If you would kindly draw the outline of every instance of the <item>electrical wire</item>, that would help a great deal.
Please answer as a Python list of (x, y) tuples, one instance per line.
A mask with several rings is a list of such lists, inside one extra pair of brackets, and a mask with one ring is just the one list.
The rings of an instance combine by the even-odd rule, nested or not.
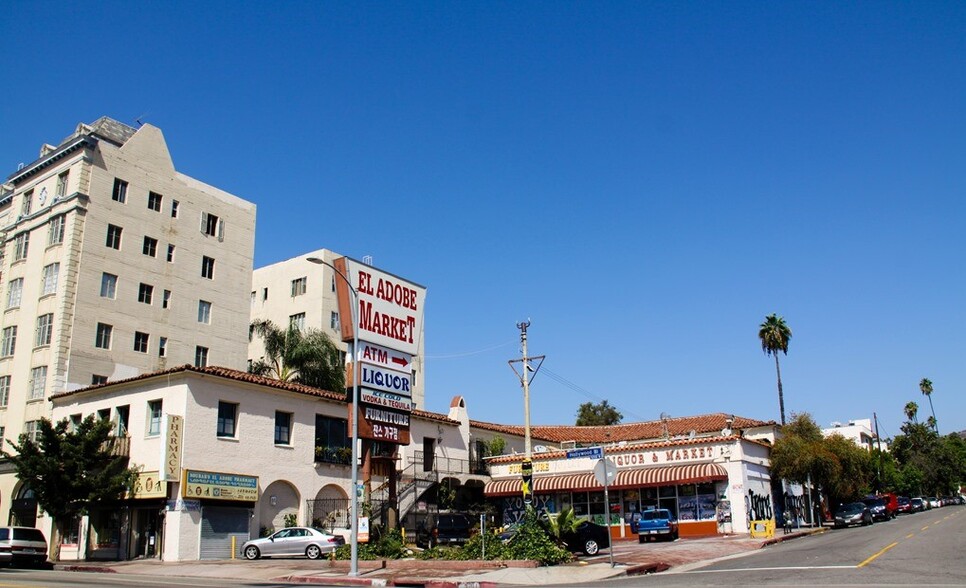
[(478, 350), (461, 353), (442, 355), (426, 355), (425, 359), (452, 359), (466, 357), (476, 355), (518, 343), (517, 339), (495, 345)]
[[(541, 367), (540, 372), (546, 373), (549, 378), (582, 395), (598, 402), (603, 402), (605, 399), (577, 385), (560, 375), (545, 367)], [(644, 418), (637, 414), (613, 403), (607, 401), (609, 404), (625, 415), (633, 418), (639, 421), (644, 421)]]

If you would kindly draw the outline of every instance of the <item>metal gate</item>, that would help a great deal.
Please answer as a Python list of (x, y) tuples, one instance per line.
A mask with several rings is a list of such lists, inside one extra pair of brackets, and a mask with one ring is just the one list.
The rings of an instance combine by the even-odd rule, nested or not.
[(231, 544), (232, 537), (235, 537), (237, 550), (246, 541), (250, 539), (249, 527), (251, 518), (251, 510), (247, 508), (213, 507), (202, 507), (200, 559), (205, 560), (230, 559), (232, 555)]

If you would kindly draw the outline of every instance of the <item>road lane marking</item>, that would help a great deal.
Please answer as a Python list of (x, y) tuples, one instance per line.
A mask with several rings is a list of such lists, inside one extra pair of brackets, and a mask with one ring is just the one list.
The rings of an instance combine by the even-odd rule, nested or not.
[(914, 533), (911, 533), (906, 536), (907, 540), (908, 539), (913, 537), (914, 535)]
[(928, 529), (928, 525), (927, 525), (923, 527), (922, 526), (921, 531), (926, 531), (924, 530)]
[(774, 567), (747, 568), (715, 570), (693, 570), (679, 573), (683, 574), (700, 574), (744, 572), (755, 571), (774, 571), (797, 570), (839, 569), (855, 569), (856, 566), (850, 565), (830, 565), (826, 566), (796, 566)]
[(856, 567), (860, 568), (866, 566), (880, 556), (890, 549), (898, 545), (898, 542), (894, 542), (887, 546), (878, 552), (868, 558), (864, 561), (857, 565)]

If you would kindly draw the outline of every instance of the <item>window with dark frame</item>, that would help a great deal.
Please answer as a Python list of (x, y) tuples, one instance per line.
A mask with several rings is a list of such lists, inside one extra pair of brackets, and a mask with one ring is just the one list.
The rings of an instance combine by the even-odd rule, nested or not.
[(121, 247), (122, 227), (110, 224), (108, 226), (106, 242), (106, 246), (113, 249), (120, 250)]
[(113, 326), (108, 324), (101, 323), (97, 323), (96, 332), (95, 347), (97, 348), (109, 350), (111, 346), (111, 342), (113, 330)]
[(134, 335), (134, 351), (141, 353), (147, 353), (149, 345), (149, 334), (141, 332), (136, 331)]
[(122, 203), (126, 203), (126, 194), (128, 186), (128, 182), (115, 177), (112, 194), (112, 200)]
[(236, 434), (236, 421), (238, 405), (239, 404), (219, 401), (218, 406), (217, 429), (217, 437), (235, 438)]
[(201, 277), (208, 279), (213, 279), (215, 263), (215, 259), (207, 256), (203, 256), (202, 260), (202, 264)]
[(144, 303), (150, 305), (152, 304), (153, 296), (153, 286), (145, 283), (140, 283), (139, 286), (138, 302)]
[(203, 346), (196, 346), (195, 359), (195, 367), (207, 367), (208, 363), (208, 359), (209, 349)]
[(275, 428), (274, 443), (277, 445), (291, 445), (291, 437), (292, 413), (279, 411), (275, 411)]
[(152, 257), (156, 257), (157, 251), (158, 240), (148, 236), (144, 237), (142, 253), (145, 255)]
[(148, 199), (148, 208), (153, 211), (160, 212), (162, 205), (162, 195), (154, 192), (149, 192)]

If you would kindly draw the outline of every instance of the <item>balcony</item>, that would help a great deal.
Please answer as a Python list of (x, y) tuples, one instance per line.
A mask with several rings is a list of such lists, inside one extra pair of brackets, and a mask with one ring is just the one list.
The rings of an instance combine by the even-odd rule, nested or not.
[(344, 465), (351, 465), (352, 451), (350, 447), (337, 447), (315, 446), (315, 463), (326, 463)]

